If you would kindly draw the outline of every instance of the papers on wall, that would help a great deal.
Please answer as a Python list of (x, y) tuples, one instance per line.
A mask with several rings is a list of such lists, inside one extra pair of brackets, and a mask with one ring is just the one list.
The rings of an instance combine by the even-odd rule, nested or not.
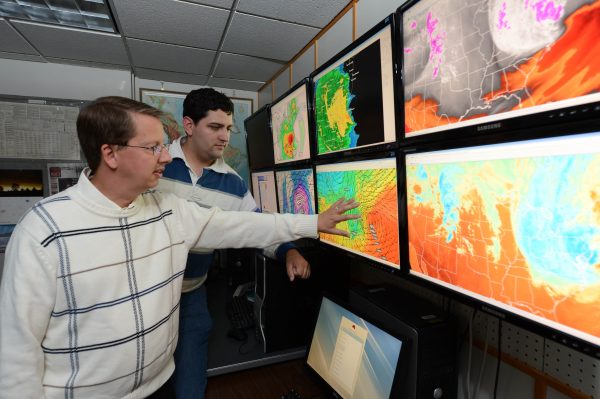
[(80, 160), (80, 150), (76, 132), (76, 121), (79, 111), (78, 107), (0, 101), (0, 158), (53, 159)]
[(49, 182), (49, 194), (52, 195), (64, 190), (69, 187), (77, 183), (79, 176), (86, 165), (85, 163), (50, 163), (47, 165)]

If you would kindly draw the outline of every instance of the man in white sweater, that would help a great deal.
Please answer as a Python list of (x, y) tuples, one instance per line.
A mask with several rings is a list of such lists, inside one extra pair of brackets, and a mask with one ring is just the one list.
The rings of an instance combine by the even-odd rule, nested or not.
[(160, 111), (137, 101), (119, 97), (103, 97), (82, 110), (77, 121), (78, 137), (89, 166), (82, 174), (77, 185), (37, 203), (16, 226), (7, 249), (0, 293), (0, 395), (4, 398), (172, 398), (172, 388), (168, 382), (174, 368), (173, 355), (177, 339), (181, 284), (188, 252), (192, 248), (264, 247), (304, 237), (317, 237), (317, 231), (348, 235), (335, 227), (338, 222), (360, 217), (344, 213), (358, 205), (352, 200), (341, 200), (320, 215), (270, 215), (247, 212), (223, 212), (216, 208), (206, 209), (172, 195), (152, 191), (171, 157), (162, 144), (163, 134)]

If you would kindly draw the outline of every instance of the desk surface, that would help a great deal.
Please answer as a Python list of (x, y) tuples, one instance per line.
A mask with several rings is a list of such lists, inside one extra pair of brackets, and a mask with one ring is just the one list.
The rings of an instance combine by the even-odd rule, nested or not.
[(255, 368), (212, 377), (208, 379), (206, 399), (253, 399), (280, 398), (285, 393), (292, 389), (299, 393), (303, 399), (323, 399), (327, 397), (324, 393), (321, 386), (314, 381), (304, 367), (302, 358), (264, 367)]

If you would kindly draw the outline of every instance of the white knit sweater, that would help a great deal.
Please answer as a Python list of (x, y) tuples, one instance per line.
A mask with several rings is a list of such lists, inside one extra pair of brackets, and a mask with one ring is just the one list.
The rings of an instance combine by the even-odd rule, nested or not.
[(260, 247), (317, 235), (317, 216), (270, 215), (247, 212), (223, 212), (215, 208), (205, 209), (169, 194), (151, 192), (140, 195), (128, 208), (120, 208), (101, 194), (82, 173), (78, 184), (35, 205), (16, 227), (8, 245), (0, 293), (0, 398), (143, 398), (158, 389), (170, 376), (174, 368), (172, 356), (176, 344), (181, 283), (188, 252), (193, 247), (206, 248)]

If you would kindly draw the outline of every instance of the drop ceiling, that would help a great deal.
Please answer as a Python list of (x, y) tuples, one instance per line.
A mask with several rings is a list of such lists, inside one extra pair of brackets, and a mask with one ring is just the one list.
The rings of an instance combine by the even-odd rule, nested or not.
[[(350, 0), (200, 0), (196, 1), (170, 0), (107, 0), (118, 32), (114, 33), (25, 20), (8, 16), (0, 17), (0, 58), (59, 63), (131, 70), (137, 78), (256, 91), (289, 61), (337, 15), (349, 4)], [(48, 5), (57, 0), (41, 0)]]

